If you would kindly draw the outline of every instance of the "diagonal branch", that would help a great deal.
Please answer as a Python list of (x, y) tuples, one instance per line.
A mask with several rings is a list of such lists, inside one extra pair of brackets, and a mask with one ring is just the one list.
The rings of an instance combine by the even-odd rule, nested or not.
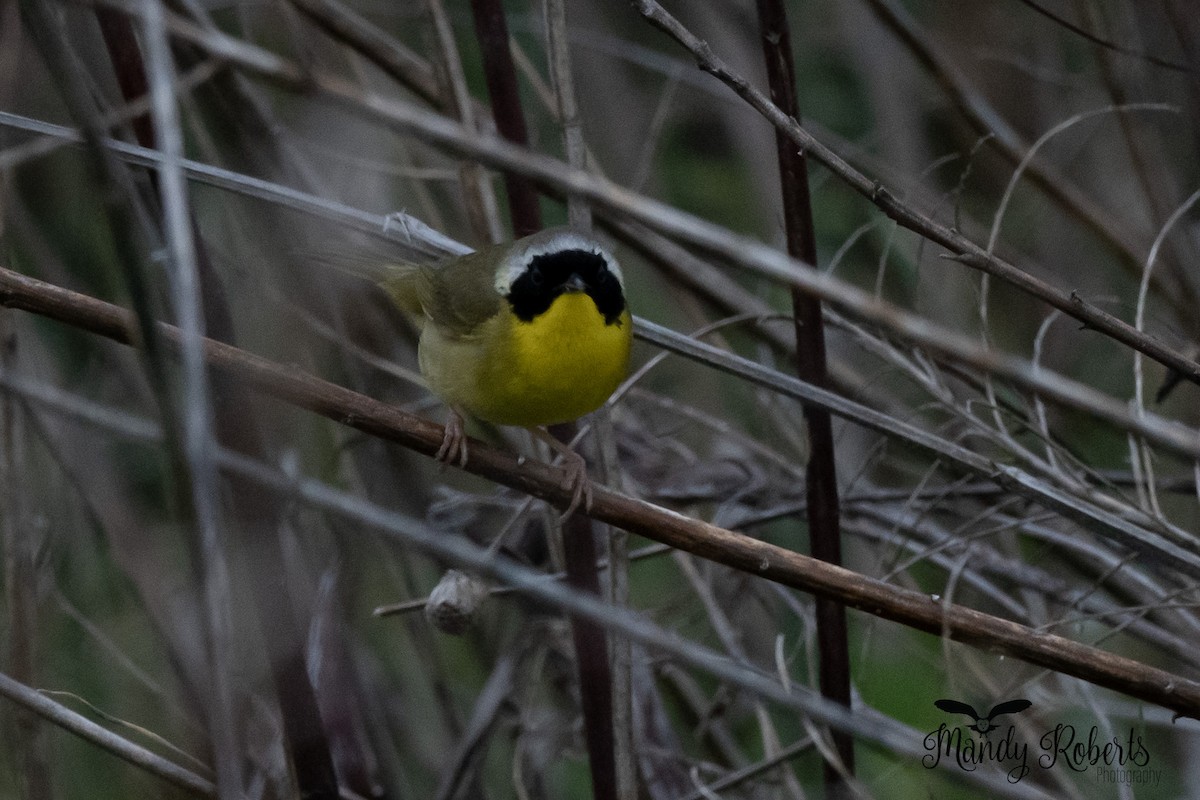
[[(311, 91), (352, 112), (407, 132), (502, 169), (519, 171), (548, 186), (589, 199), (599, 208), (628, 216), (767, 277), (810, 292), (868, 322), (876, 324), (943, 358), (967, 364), (1064, 407), (1081, 410), (1189, 458), (1200, 457), (1200, 436), (1193, 430), (1150, 413), (1131, 416), (1125, 403), (1100, 395), (1081, 383), (1043, 369), (1023, 359), (980, 347), (976, 341), (904, 310), (828, 274), (802, 268), (802, 264), (761, 243), (587, 173), (566, 168), (558, 160), (517, 147), (498, 138), (467, 129), (446, 118), (405, 103), (364, 93), (346, 82), (330, 76), (303, 72), (298, 66), (267, 51), (228, 36), (169, 18), (171, 32), (241, 67), (301, 91)], [(1200, 376), (1200, 362), (1104, 312), (1095, 311), (1122, 328), (1121, 336), (1082, 317), (1095, 308), (1071, 291), (1067, 303), (1082, 310), (1077, 313), (1067, 312), (1186, 376)], [(979, 247), (964, 240), (970, 252), (959, 257), (986, 265), (995, 262)], [(859, 176), (905, 214), (920, 217), (877, 185)], [(819, 144), (796, 125), (797, 136), (814, 145), (808, 152), (816, 159)], [(112, 5), (125, 7), (121, 0), (105, 0)]]
[(901, 226), (945, 247), (957, 255), (962, 263), (1003, 280), (1122, 343), (1179, 372), (1190, 381), (1200, 384), (1200, 364), (1080, 297), (1076, 292), (1062, 289), (1027, 273), (1007, 261), (989, 253), (960, 233), (904, 204), (883, 185), (857, 170), (830, 148), (819, 141), (746, 80), (717, 57), (708, 44), (694, 35), (653, 0), (632, 0), (639, 11), (650, 22), (678, 42), (694, 56), (700, 68), (722, 81), (802, 150), (822, 164)]
[[(1200, 720), (1200, 683), (1152, 666), (959, 605), (944, 603), (925, 594), (892, 586), (876, 579), (596, 486), (590, 516), (615, 526), (762, 578), (839, 602), (875, 616), (1021, 660), (1150, 702)], [(231, 346), (206, 339), (204, 349), (210, 367), (261, 392), (431, 457), (442, 445), (443, 427), (397, 408)], [(119, 307), (5, 270), (0, 270), (0, 305), (30, 311), (129, 345), (138, 340), (133, 314)], [(540, 498), (564, 510), (571, 504), (571, 493), (558, 469), (473, 441), (467, 471)], [(176, 329), (161, 323), (157, 326), (165, 345), (178, 352), (180, 337)]]
[(215, 797), (216, 789), (209, 777), (199, 775), (151, 751), (117, 735), (5, 674), (0, 673), (0, 695), (74, 734), (97, 745), (130, 763), (143, 769), (191, 793)]
[[(596, 207), (632, 217), (739, 265), (819, 296), (823, 300), (848, 309), (857, 317), (882, 326), (932, 352), (975, 367), (1067, 407), (1081, 409), (1109, 422), (1129, 418), (1123, 402), (1091, 402), (1091, 391), (1077, 382), (1051, 375), (1025, 361), (990, 350), (981, 352), (975, 341), (905, 311), (825, 273), (801, 269), (802, 265), (769, 247), (585, 172), (564, 168), (558, 160), (511, 145), (497, 137), (484, 135), (407, 103), (363, 93), (357, 87), (331, 76), (306, 71), (273, 53), (230, 36), (167, 17), (171, 33), (247, 70), (301, 91), (312, 92), (356, 114), (408, 132), (501, 169), (521, 172), (539, 182), (593, 201)], [(791, 140), (903, 225), (959, 254), (957, 258), (981, 269), (1003, 268), (1002, 280), (1018, 279), (1016, 284), (1095, 329), (1129, 346), (1192, 380), (1200, 381), (1200, 362), (1088, 303), (1074, 291), (1063, 292), (992, 256), (968, 239), (904, 205), (879, 184), (855, 170), (742, 80), (726, 70), (730, 81), (743, 88), (758, 109), (790, 135)], [(1188, 456), (1200, 456), (1200, 436), (1147, 414), (1132, 422), (1137, 434)], [(638, 0), (640, 6), (659, 10), (707, 60), (715, 58), (709, 49), (655, 4)], [(140, 13), (123, 0), (104, 0), (105, 4), (136, 14)]]

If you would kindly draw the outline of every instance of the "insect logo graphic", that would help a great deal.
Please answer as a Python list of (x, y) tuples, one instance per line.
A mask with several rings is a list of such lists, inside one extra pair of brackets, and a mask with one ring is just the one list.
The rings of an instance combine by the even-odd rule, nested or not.
[(1030, 707), (1033, 703), (1024, 699), (1011, 700), (997, 704), (984, 716), (979, 714), (971, 705), (958, 701), (946, 699), (939, 699), (933, 704), (944, 712), (964, 714), (972, 718), (976, 722), (966, 727), (986, 737), (993, 730), (997, 727), (993, 722), (995, 717), (1022, 711)]

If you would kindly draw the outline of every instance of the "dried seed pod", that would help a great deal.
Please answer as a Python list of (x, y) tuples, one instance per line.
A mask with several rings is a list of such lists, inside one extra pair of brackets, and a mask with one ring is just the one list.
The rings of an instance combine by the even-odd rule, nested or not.
[(489, 589), (483, 582), (458, 570), (452, 569), (447, 571), (432, 591), (425, 607), (425, 615), (429, 622), (443, 632), (453, 635), (460, 635), (466, 631), (474, 621), (478, 609)]

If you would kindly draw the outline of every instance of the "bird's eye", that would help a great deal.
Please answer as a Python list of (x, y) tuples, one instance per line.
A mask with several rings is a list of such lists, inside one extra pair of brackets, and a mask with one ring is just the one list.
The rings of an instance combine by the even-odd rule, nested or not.
[(529, 272), (529, 279), (532, 285), (536, 287), (541, 286), (544, 281), (544, 278), (540, 270), (536, 268), (532, 268)]

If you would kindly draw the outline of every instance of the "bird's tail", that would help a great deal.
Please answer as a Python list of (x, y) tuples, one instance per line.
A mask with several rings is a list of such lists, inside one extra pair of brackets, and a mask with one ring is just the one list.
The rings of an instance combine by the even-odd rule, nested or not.
[(422, 273), (428, 268), (418, 264), (400, 261), (382, 256), (375, 258), (369, 256), (334, 253), (309, 253), (305, 256), (316, 263), (371, 282), (379, 286), (400, 309), (419, 319), (423, 313), (419, 290), (422, 280)]
[(378, 284), (389, 296), (398, 307), (419, 319), (423, 318), (424, 308), (421, 297), (421, 289), (425, 282), (425, 277), (428, 267), (414, 264), (384, 264), (379, 277), (375, 279)]

